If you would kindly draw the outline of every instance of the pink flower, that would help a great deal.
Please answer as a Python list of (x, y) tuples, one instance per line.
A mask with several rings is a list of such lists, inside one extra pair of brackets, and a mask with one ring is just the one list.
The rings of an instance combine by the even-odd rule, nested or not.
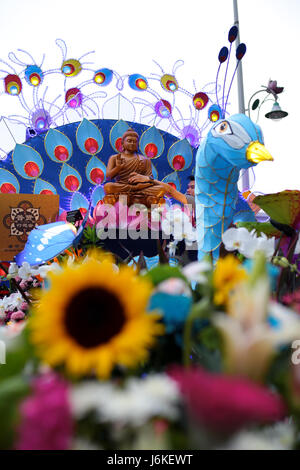
[(23, 312), (19, 310), (17, 311), (12, 313), (10, 319), (10, 320), (17, 321), (23, 320), (25, 317), (25, 316), (24, 312)]
[(176, 367), (170, 370), (169, 374), (177, 383), (185, 399), (190, 412), (200, 422), (216, 431), (225, 432), (232, 432), (244, 426), (252, 424), (272, 423), (282, 419), (286, 414), (286, 408), (282, 399), (266, 388), (244, 379), (217, 374), (210, 373), (200, 368), (196, 368), (187, 370), (179, 367)]
[(286, 305), (287, 305), (298, 313), (300, 313), (300, 290), (294, 292), (293, 293), (287, 294), (284, 296), (283, 295), (282, 302)]
[(134, 206), (129, 207), (121, 202), (117, 202), (113, 207), (110, 205), (104, 204), (98, 203), (94, 210), (93, 216), (98, 229), (106, 227), (111, 229), (118, 228), (133, 228), (137, 229), (141, 228), (141, 223), (143, 228), (148, 228), (148, 212), (146, 211), (139, 213), (135, 211)]
[(20, 310), (25, 311), (27, 311), (28, 307), (28, 303), (24, 301), (24, 303), (23, 301), (20, 307)]
[(68, 385), (56, 373), (47, 373), (38, 378), (33, 381), (33, 391), (32, 395), (25, 399), (20, 407), (21, 419), (21, 423), (18, 432), (17, 450), (66, 450), (70, 448), (73, 425), (70, 406), (68, 399)]

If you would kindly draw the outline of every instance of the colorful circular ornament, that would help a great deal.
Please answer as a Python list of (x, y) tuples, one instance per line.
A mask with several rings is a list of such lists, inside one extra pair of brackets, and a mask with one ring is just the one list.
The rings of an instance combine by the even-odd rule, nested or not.
[(64, 161), (68, 160), (69, 154), (69, 153), (66, 147), (62, 145), (59, 145), (55, 147), (54, 152), (55, 157), (60, 161)]
[(24, 170), (27, 176), (28, 175), (29, 177), (33, 177), (33, 178), (38, 176), (40, 172), (39, 166), (34, 162), (32, 161), (28, 161), (24, 166)]
[(155, 158), (157, 156), (158, 150), (157, 146), (154, 143), (150, 143), (146, 145), (144, 151), (147, 157), (151, 158)]
[(156, 115), (163, 119), (164, 118), (168, 118), (170, 117), (172, 113), (172, 109), (171, 105), (168, 101), (164, 100), (159, 100), (155, 105), (154, 107)]
[(65, 95), (65, 101), (69, 107), (74, 109), (80, 107), (82, 103), (82, 94), (79, 89), (80, 88), (72, 88), (68, 90), (67, 91)]
[(208, 117), (211, 122), (216, 122), (223, 117), (222, 109), (217, 105), (212, 105), (208, 110)]
[(17, 191), (14, 185), (10, 183), (3, 183), (0, 188), (0, 193), (8, 194), (12, 193), (16, 193)]
[(99, 168), (95, 168), (91, 171), (90, 176), (91, 180), (97, 185), (102, 183), (104, 179), (104, 172)]
[(91, 137), (85, 140), (84, 146), (87, 152), (91, 154), (96, 154), (99, 148), (99, 146), (97, 140)]
[(119, 151), (121, 153), (122, 153), (124, 149), (123, 150), (122, 139), (120, 136), (116, 141), (115, 144), (115, 146), (118, 152)]
[(104, 68), (97, 70), (94, 75), (93, 79), (95, 83), (102, 86), (106, 86), (112, 81), (113, 75), (113, 71), (109, 69), (105, 68)]
[(72, 175), (69, 175), (65, 178), (64, 183), (65, 185), (68, 190), (73, 192), (78, 190), (80, 184), (79, 181), (76, 176)]
[(128, 77), (128, 83), (131, 88), (137, 91), (144, 91), (148, 88), (148, 84), (147, 79), (143, 76), (139, 74), (133, 74)]
[(162, 87), (167, 91), (174, 93), (178, 88), (178, 83), (175, 77), (176, 76), (168, 75), (170, 74), (165, 74), (161, 77), (160, 82)]
[(54, 194), (51, 190), (47, 189), (45, 189), (41, 191), (40, 194), (45, 195), (52, 195)]
[(205, 108), (208, 103), (209, 100), (208, 95), (202, 92), (199, 92), (195, 94), (193, 98), (193, 103), (194, 107), (198, 110), (201, 110)]
[(61, 67), (61, 71), (66, 77), (70, 77), (78, 75), (81, 72), (82, 68), (81, 64), (78, 60), (74, 59), (69, 59), (64, 61)]
[(5, 92), (11, 95), (19, 95), (21, 92), (22, 88), (22, 84), (20, 79), (17, 75), (9, 74), (4, 79), (5, 88)]
[(38, 110), (34, 111), (31, 117), (31, 127), (35, 129), (37, 133), (40, 133), (45, 131), (49, 129), (51, 121), (50, 113), (43, 109), (36, 109)]
[(43, 80), (44, 76), (43, 72), (42, 72), (41, 68), (35, 65), (29, 65), (25, 70), (25, 79), (28, 84), (35, 87), (41, 84)]
[(184, 168), (185, 164), (185, 160), (183, 156), (181, 155), (176, 155), (173, 159), (172, 161), (173, 167), (176, 171), (181, 169)]

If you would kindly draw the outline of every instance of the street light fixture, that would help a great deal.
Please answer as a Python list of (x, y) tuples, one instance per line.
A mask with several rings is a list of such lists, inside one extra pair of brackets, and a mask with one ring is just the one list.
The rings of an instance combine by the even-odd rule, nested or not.
[[(247, 111), (249, 116), (251, 119), (251, 111), (258, 109), (258, 112), (256, 122), (258, 122), (260, 110), (264, 103), (271, 100), (273, 103), (272, 110), (265, 114), (265, 117), (274, 121), (278, 121), (287, 116), (288, 114), (287, 112), (282, 110), (278, 102), (278, 94), (282, 93), (285, 88), (277, 86), (277, 81), (270, 80), (267, 87), (266, 86), (262, 86), (263, 89), (256, 92), (250, 97)], [(252, 98), (261, 93), (265, 93), (266, 95), (262, 102), (257, 98), (254, 102)], [(250, 107), (251, 102), (252, 102), (252, 106)]]
[(288, 113), (287, 112), (282, 110), (278, 102), (276, 100), (275, 103), (274, 103), (271, 111), (265, 114), (265, 117), (274, 120), (280, 120), (288, 115)]

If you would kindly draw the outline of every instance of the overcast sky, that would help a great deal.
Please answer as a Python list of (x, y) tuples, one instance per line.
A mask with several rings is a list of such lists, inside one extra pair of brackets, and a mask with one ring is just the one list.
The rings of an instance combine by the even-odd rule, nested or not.
[[(193, 78), (199, 87), (215, 79), (218, 64), (217, 58), (220, 48), (227, 44), (227, 32), (233, 24), (233, 11), (232, 0), (174, 0), (170, 1), (154, 0), (148, 1), (96, 0), (0, 0), (0, 57), (6, 61), (8, 52), (21, 48), (28, 50), (38, 63), (45, 51), (47, 67), (55, 67), (61, 59), (55, 38), (63, 38), (68, 46), (68, 56), (76, 58), (88, 51), (95, 50), (94, 63), (116, 70), (121, 74), (140, 73), (146, 76), (158, 71), (151, 59), (158, 61), (166, 72), (170, 72), (176, 60), (181, 59), (186, 63), (176, 74), (182, 88), (192, 89)], [(300, 189), (300, 138), (298, 110), (299, 106), (299, 89), (300, 0), (239, 0), (239, 12), (241, 41), (247, 44), (247, 53), (243, 60), (244, 87), (246, 105), (251, 95), (263, 85), (267, 85), (269, 79), (277, 80), (279, 86), (284, 86), (286, 91), (278, 98), (282, 108), (290, 113), (284, 120), (275, 123), (264, 118), (264, 114), (271, 109), (270, 101), (263, 106), (259, 123), (263, 130), (266, 146), (274, 158), (274, 162), (261, 163), (255, 170), (254, 190), (265, 193), (289, 189)], [(10, 96), (0, 95), (0, 115), (9, 115), (12, 109)], [(237, 90), (234, 86), (230, 99), (231, 104), (229, 109), (232, 115), (238, 111)]]

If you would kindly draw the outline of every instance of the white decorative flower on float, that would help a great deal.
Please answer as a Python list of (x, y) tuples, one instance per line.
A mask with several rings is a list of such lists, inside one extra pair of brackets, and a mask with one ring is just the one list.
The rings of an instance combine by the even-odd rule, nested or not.
[(237, 250), (241, 254), (247, 258), (253, 259), (256, 251), (260, 251), (264, 253), (267, 259), (271, 259), (274, 253), (275, 249), (275, 238), (268, 238), (263, 232), (260, 237), (256, 236), (255, 231), (250, 232), (244, 227), (239, 228), (230, 228), (223, 233), (222, 237), (222, 241), (227, 251), (233, 251)]

